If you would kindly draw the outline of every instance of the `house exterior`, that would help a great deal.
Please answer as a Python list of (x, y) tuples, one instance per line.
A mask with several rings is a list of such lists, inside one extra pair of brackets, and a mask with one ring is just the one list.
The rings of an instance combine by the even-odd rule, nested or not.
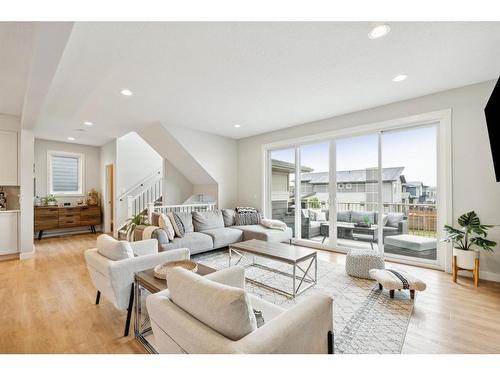
[[(378, 171), (375, 167), (366, 169), (341, 171), (337, 171), (337, 203), (364, 203), (377, 202)], [(303, 199), (308, 199), (315, 196), (323, 203), (328, 203), (329, 197), (329, 172), (311, 172), (309, 173), (302, 173), (301, 180)], [(402, 186), (406, 182), (403, 173), (404, 167), (383, 168), (382, 176), (383, 184), (382, 189), (384, 202), (395, 203), (400, 203), (403, 199), (403, 193)]]
[(420, 181), (411, 181), (403, 184), (403, 193), (407, 198), (405, 199), (405, 203), (436, 203), (436, 188), (424, 184)]

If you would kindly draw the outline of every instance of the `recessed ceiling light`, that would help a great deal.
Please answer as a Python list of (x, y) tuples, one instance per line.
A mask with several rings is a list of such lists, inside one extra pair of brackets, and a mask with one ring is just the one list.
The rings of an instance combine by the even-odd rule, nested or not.
[(122, 89), (121, 92), (122, 95), (127, 96), (132, 96), (133, 94), (133, 92), (131, 90), (127, 89)]
[(394, 82), (400, 82), (406, 80), (408, 76), (405, 74), (401, 74), (396, 76), (391, 80)]
[(386, 24), (382, 24), (375, 27), (369, 32), (368, 37), (371, 39), (375, 39), (380, 38), (386, 35), (390, 32), (390, 26)]
[(89, 126), (93, 126), (93, 122), (87, 121), (86, 122), (85, 120), (84, 125)]
[(239, 124), (232, 125), (236, 128), (240, 128), (242, 126), (240, 124)]
[(75, 138), (73, 137), (67, 137), (67, 140), (71, 141), (75, 141)]

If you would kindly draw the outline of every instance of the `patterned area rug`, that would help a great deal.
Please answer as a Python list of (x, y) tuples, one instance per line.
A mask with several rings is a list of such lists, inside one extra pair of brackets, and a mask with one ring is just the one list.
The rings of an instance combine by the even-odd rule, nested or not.
[[(295, 300), (288, 298), (283, 295), (255, 285), (251, 283), (246, 283), (246, 290), (284, 308), (289, 308), (306, 298), (311, 293), (318, 291), (332, 296), (334, 303), (333, 311), (335, 339), (335, 354), (373, 354), (378, 353), (397, 354), (401, 352), (408, 325), (413, 307), (413, 302), (409, 297), (409, 291), (396, 292), (395, 299), (390, 299), (387, 291), (379, 292), (377, 283), (371, 280), (367, 280), (350, 277), (345, 273), (344, 266), (323, 261), (318, 261), (318, 281), (317, 285), (298, 296)], [(246, 276), (285, 290), (291, 290), (291, 278), (254, 267), (246, 268)], [(229, 260), (228, 250), (222, 250), (192, 256), (194, 260), (217, 269), (227, 268)], [(263, 265), (291, 273), (291, 266), (256, 256), (255, 261)]]

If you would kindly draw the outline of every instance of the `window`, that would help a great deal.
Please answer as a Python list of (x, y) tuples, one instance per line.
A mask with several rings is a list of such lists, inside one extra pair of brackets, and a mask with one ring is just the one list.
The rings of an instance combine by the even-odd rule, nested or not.
[(345, 184), (345, 189), (352, 189), (352, 185), (350, 184)]
[(48, 151), (47, 157), (48, 161), (48, 187), (49, 193), (57, 196), (70, 195), (83, 195), (83, 168), (84, 156), (80, 154), (52, 151)]

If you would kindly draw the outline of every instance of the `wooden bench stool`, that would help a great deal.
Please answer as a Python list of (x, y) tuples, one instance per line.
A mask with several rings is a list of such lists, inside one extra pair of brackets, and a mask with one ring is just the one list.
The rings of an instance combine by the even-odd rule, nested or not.
[(409, 290), (411, 299), (414, 299), (415, 295), (415, 291), (423, 291), (427, 288), (425, 282), (406, 272), (389, 269), (382, 270), (378, 269), (373, 269), (369, 271), (371, 277), (379, 283), (380, 291), (384, 288), (390, 290), (390, 298), (394, 298), (394, 293), (396, 289), (399, 290), (405, 289)]

